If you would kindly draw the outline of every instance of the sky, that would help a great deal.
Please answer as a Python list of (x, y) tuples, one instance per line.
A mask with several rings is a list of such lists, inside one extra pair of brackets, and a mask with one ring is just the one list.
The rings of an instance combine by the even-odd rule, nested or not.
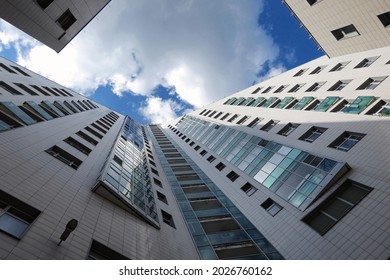
[(142, 124), (163, 123), (225, 97), (254, 84), (318, 57), (324, 55), (295, 18), (281, 1), (266, 0), (113, 0), (58, 54), (2, 20), (0, 20), (0, 55), (80, 93), (118, 112), (128, 115)]

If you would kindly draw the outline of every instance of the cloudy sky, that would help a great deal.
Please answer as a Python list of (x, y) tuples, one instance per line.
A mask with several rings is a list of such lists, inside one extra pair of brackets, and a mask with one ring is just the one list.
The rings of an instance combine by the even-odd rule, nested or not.
[(112, 0), (107, 7), (69, 44), (58, 54), (0, 19), (0, 55), (18, 63), (117, 111), (130, 116), (142, 123), (162, 123), (250, 86), (255, 83), (322, 55), (314, 43), (281, 1), (267, 0)]

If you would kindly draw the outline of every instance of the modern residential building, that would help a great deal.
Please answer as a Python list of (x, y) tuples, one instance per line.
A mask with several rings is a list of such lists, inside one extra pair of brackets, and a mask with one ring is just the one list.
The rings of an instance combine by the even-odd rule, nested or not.
[(58, 52), (62, 50), (106, 5), (111, 1), (109, 0), (97, 0), (64, 1), (58, 0), (31, 0), (27, 1), (21, 0), (0, 0), (0, 17), (51, 48)]
[(386, 47), (332, 58), (323, 56), (223, 99), (171, 122), (162, 129), (175, 145), (175, 149), (181, 149), (204, 173), (237, 207), (285, 259), (386, 259), (390, 257), (390, 192), (388, 187), (390, 162), (387, 147), (390, 143), (390, 98), (388, 90), (390, 86), (390, 47)]
[[(141, 126), (131, 119), (9, 61), (0, 58), (0, 259), (388, 259), (390, 255), (390, 224), (389, 155), (390, 95), (390, 47), (374, 47), (367, 50), (321, 57), (269, 79), (163, 125)], [(61, 242), (67, 222), (77, 220), (77, 227)], [(312, 7), (329, 1), (324, 0), (318, 3)]]
[(390, 1), (374, 0), (370, 1), (362, 0), (346, 0), (342, 1), (332, 0), (282, 0), (286, 5), (302, 24), (319, 46), (327, 55), (331, 57), (365, 51), (372, 49), (385, 47), (390, 45)]

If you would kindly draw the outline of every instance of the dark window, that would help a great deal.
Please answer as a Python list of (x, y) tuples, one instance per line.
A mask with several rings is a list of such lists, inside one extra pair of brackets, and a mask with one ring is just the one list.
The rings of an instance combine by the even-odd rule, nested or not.
[(321, 86), (325, 84), (325, 82), (317, 82), (315, 83), (310, 87), (305, 91), (307, 92), (314, 92), (318, 90)]
[(311, 76), (313, 74), (317, 74), (321, 72), (326, 66), (318, 66), (320, 67), (316, 67), (310, 74)]
[(18, 67), (14, 66), (10, 66), (18, 72), (25, 76), (26, 76), (30, 77), (31, 76), (24, 71)]
[(233, 171), (229, 172), (231, 173), (228, 173), (226, 177), (228, 177), (233, 183), (238, 177), (239, 179), (239, 175)]
[(221, 171), (227, 166), (221, 162), (219, 163), (215, 166), (217, 170)]
[(281, 211), (282, 207), (270, 198), (266, 199), (261, 205), (270, 215), (274, 216), (279, 212)]
[(351, 81), (352, 80), (341, 80), (337, 82), (332, 86), (332, 87), (327, 90), (329, 91), (340, 91), (348, 85)]
[(158, 171), (156, 169), (152, 168), (151, 169), (151, 170), (154, 174), (159, 175)]
[(346, 131), (328, 146), (332, 148), (333, 148), (347, 152), (348, 151), (360, 141), (365, 135), (365, 134), (358, 133), (352, 132), (348, 132)]
[(193, 149), (196, 151), (200, 149), (200, 146), (198, 145)]
[(32, 207), (20, 200), (12, 196), (1, 190), (0, 191), (0, 231), (1, 231), (15, 238), (20, 239), (28, 228), (39, 215), (40, 211)]
[(169, 225), (174, 228), (175, 228), (175, 223), (174, 223), (172, 215), (162, 210), (161, 209), (162, 218), (163, 222)]
[(304, 84), (297, 84), (291, 88), (288, 92), (296, 92), (304, 86)]
[(201, 155), (203, 156), (207, 154), (207, 151), (203, 150), (200, 152), (200, 156)]
[(350, 62), (350, 61), (346, 62), (342, 62), (335, 65), (329, 72), (332, 72), (339, 71), (345, 68)]
[(260, 87), (256, 88), (251, 94), (255, 94), (259, 92), (262, 88)]
[(354, 67), (356, 68), (364, 68), (368, 67), (376, 61), (379, 57), (379, 56), (375, 57), (372, 57), (363, 59), (357, 66)]
[(130, 259), (126, 257), (119, 253), (100, 243), (94, 240), (93, 239), (87, 258), (89, 260), (128, 260)]
[(165, 195), (157, 191), (157, 197), (158, 199), (166, 204), (168, 204), (168, 203), (167, 199)]
[(300, 76), (308, 70), (309, 69), (300, 69), (297, 73), (293, 75), (294, 77), (299, 76)]
[(46, 152), (64, 163), (75, 169), (77, 169), (81, 164), (83, 162), (69, 153), (62, 149), (57, 146), (54, 146), (47, 150), (46, 151)]
[(384, 27), (389, 27), (390, 25), (390, 12), (388, 12), (378, 15), (378, 19), (380, 20)]
[(244, 192), (249, 196), (253, 195), (257, 190), (258, 189), (249, 183), (247, 183), (245, 184), (241, 187), (242, 192), (243, 191)]
[(356, 28), (353, 24), (350, 24), (350, 25), (331, 31), (331, 32), (336, 39), (336, 40), (340, 40), (353, 37), (360, 35), (360, 34)]
[(308, 142), (313, 142), (327, 130), (327, 128), (325, 128), (313, 126), (313, 127), (300, 137), (299, 140), (302, 140)]
[(347, 180), (336, 191), (315, 209), (302, 220), (320, 234), (323, 235), (327, 232), (339, 221), (354, 207), (373, 189), (369, 187), (351, 180)]
[(372, 90), (374, 89), (382, 83), (387, 77), (374, 77), (366, 80), (362, 85), (357, 88), (357, 90), (368, 90), (366, 89)]
[(8, 92), (14, 95), (23, 95), (23, 94), (9, 85), (3, 81), (0, 81), (0, 87), (7, 91)]
[(0, 67), (9, 72), (9, 73), (16, 74), (16, 72), (6, 65), (2, 63), (0, 63)]
[(26, 86), (26, 85), (18, 83), (13, 83), (17, 86), (22, 89), (26, 92), (30, 94), (31, 95), (36, 96), (39, 94), (37, 93), (31, 89)]
[(308, 4), (312, 6), (313, 5), (318, 3), (322, 1), (323, 0), (307, 0), (308, 3), (310, 3)]
[(274, 94), (275, 93), (279, 93), (281, 92), (286, 88), (287, 88), (288, 85), (283, 85), (279, 87), (275, 90)]
[(278, 134), (285, 136), (287, 136), (293, 132), (300, 124), (292, 123), (288, 123), (287, 125), (278, 132)]
[(78, 141), (71, 137), (69, 137), (64, 140), (64, 142), (65, 142), (81, 152), (87, 155), (89, 155), (89, 154), (92, 150), (87, 147)]
[(266, 88), (262, 93), (267, 93), (271, 91), (271, 89), (275, 86), (270, 86)]
[(252, 128), (256, 126), (256, 125), (262, 121), (263, 120), (259, 118), (255, 118), (254, 120), (250, 122), (247, 126)]
[(67, 30), (76, 22), (76, 18), (74, 16), (70, 11), (68, 8), (57, 20), (57, 22), (65, 31)]
[(88, 127), (83, 128), (95, 136), (101, 139), (104, 137), (93, 129), (87, 126)]
[(237, 123), (237, 124), (241, 124), (245, 122), (249, 117), (247, 116), (243, 116)]
[(41, 93), (46, 96), (50, 96), (50, 94), (44, 90), (39, 87), (35, 85), (29, 85)]
[(97, 141), (83, 132), (81, 131), (79, 131), (75, 134), (77, 135), (85, 140), (90, 143), (96, 146), (98, 143), (98, 141)]
[(265, 124), (261, 129), (261, 130), (269, 132), (267, 131), (269, 131), (280, 121), (275, 120), (271, 120)]
[(215, 157), (211, 155), (211, 156), (208, 157), (207, 160), (208, 161), (211, 163), (212, 162), (216, 159)]
[(159, 180), (155, 178), (153, 178), (153, 180), (154, 184), (155, 184), (160, 187), (163, 188), (163, 186), (160, 180)]

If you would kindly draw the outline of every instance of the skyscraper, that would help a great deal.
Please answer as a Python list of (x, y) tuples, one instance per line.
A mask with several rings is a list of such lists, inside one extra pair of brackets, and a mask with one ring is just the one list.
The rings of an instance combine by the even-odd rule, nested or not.
[(51, 48), (58, 52), (62, 50), (106, 5), (111, 1), (107, 0), (92, 1), (88, 0), (76, 1), (42, 0), (32, 0), (30, 1), (0, 0), (0, 17)]
[[(388, 187), (390, 162), (388, 158), (390, 100), (387, 90), (390, 85), (390, 47), (375, 47), (359, 52), (351, 49), (342, 54), (321, 57), (227, 97), (166, 124), (142, 126), (127, 117), (4, 59), (0, 61), (0, 258), (7, 259), (354, 259), (386, 259), (390, 257), (390, 195)], [(78, 225), (65, 241), (58, 245), (67, 223), (73, 219), (78, 220)], [(303, 1), (308, 8), (328, 1)]]

